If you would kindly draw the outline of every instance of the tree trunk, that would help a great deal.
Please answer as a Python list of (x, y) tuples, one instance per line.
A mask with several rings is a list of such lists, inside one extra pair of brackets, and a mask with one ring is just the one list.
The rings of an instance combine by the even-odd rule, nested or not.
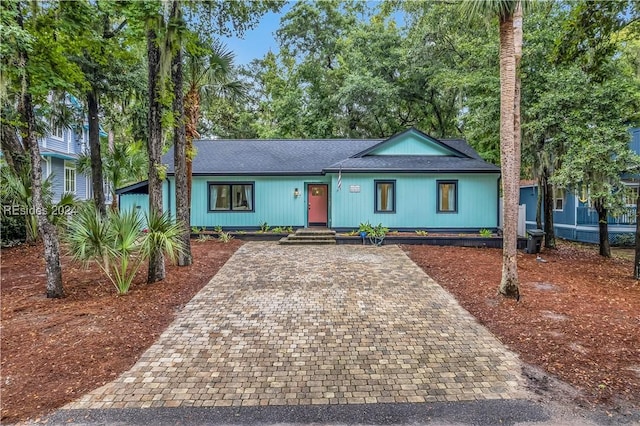
[(186, 159), (186, 147), (185, 118), (182, 89), (183, 85), (182, 54), (181, 49), (178, 49), (172, 61), (172, 79), (174, 91), (173, 108), (174, 117), (175, 121), (174, 126), (174, 156), (175, 188), (176, 220), (182, 229), (182, 233), (180, 237), (182, 247), (182, 251), (178, 253), (177, 262), (179, 266), (187, 266), (192, 264), (192, 259), (190, 243), (190, 214), (187, 184)]
[[(46, 277), (46, 294), (48, 298), (59, 298), (64, 297), (59, 242), (56, 228), (49, 220), (42, 196), (42, 178), (40, 150), (35, 134), (35, 118), (31, 94), (29, 93), (30, 87), (30, 78), (27, 72), (28, 55), (22, 49), (19, 53), (19, 66), (23, 69), (22, 90), (19, 107), (22, 123), (22, 139), (31, 161), (31, 180), (32, 206), (36, 214), (39, 232), (43, 239)], [(18, 17), (19, 25), (23, 26), (21, 12)]]
[(608, 228), (608, 210), (605, 206), (602, 201), (597, 201), (593, 204), (598, 214), (599, 234), (599, 255), (606, 257), (611, 257), (611, 253), (609, 241)]
[(20, 176), (29, 171), (29, 158), (19, 138), (15, 128), (3, 123), (0, 128), (0, 144), (5, 161), (15, 176)]
[[(161, 215), (163, 206), (162, 199), (162, 167), (161, 163), (162, 141), (162, 134), (160, 94), (160, 51), (155, 30), (149, 29), (147, 33), (148, 77), (148, 95), (149, 99), (148, 122), (148, 138), (147, 142), (148, 158), (148, 164), (149, 210), (150, 214)], [(164, 256), (161, 250), (153, 249), (150, 255), (147, 282), (152, 283), (165, 279), (165, 274)]]
[(193, 83), (184, 98), (184, 107), (186, 118), (185, 126), (186, 136), (186, 166), (187, 188), (187, 197), (189, 204), (189, 211), (191, 206), (192, 176), (192, 171), (193, 157), (195, 156), (195, 152), (193, 144), (193, 140), (199, 138), (200, 136), (197, 129), (200, 113), (200, 98), (198, 89)]
[(638, 191), (638, 195), (636, 198), (636, 221), (635, 244), (635, 250), (634, 273), (634, 277), (638, 280), (640, 280), (640, 187)]
[(109, 153), (113, 153), (115, 148), (115, 135), (113, 129), (110, 129), (108, 132), (108, 147)]
[(103, 170), (101, 153), (99, 121), (99, 114), (98, 93), (94, 88), (87, 93), (88, 118), (89, 136), (89, 144), (91, 163), (91, 174), (93, 199), (97, 210), (101, 215), (106, 216), (106, 208), (104, 192)]
[(553, 215), (553, 188), (549, 180), (549, 174), (547, 169), (545, 166), (541, 179), (543, 187), (543, 191), (544, 197), (543, 201), (544, 211), (544, 221), (545, 243), (545, 248), (556, 248)]
[(516, 117), (515, 105), (516, 91), (516, 63), (514, 47), (514, 34), (513, 15), (500, 18), (500, 71), (501, 93), (500, 136), (501, 165), (503, 192), (503, 257), (502, 274), (499, 293), (508, 297), (519, 298), (517, 262), (517, 229), (519, 190), (519, 148), (516, 144), (514, 121)]

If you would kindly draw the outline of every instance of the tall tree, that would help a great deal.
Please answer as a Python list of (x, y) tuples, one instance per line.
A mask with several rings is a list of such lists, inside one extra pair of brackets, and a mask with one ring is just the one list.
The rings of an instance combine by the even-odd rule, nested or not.
[[(175, 204), (176, 208), (176, 220), (181, 230), (180, 237), (182, 248), (177, 257), (178, 266), (187, 266), (192, 264), (192, 258), (190, 244), (190, 192), (188, 188), (187, 169), (187, 154), (185, 122), (185, 112), (183, 98), (183, 59), (182, 34), (178, 31), (174, 40), (173, 57), (171, 67), (171, 76), (173, 87), (174, 151)], [(170, 19), (174, 28), (184, 27), (183, 19), (179, 1), (174, 1)]]
[[(561, 184), (588, 188), (591, 199), (599, 217), (599, 251), (602, 256), (610, 257), (607, 217), (611, 210), (615, 210), (622, 198), (620, 174), (635, 166), (635, 159), (630, 156), (627, 130), (634, 122), (638, 124), (638, 105), (639, 87), (638, 69), (623, 63), (628, 60), (623, 53), (624, 45), (637, 39), (639, 33), (640, 11), (636, 0), (608, 1), (583, 1), (572, 3), (562, 29), (557, 36), (553, 58), (558, 65), (564, 65), (582, 73), (581, 93), (587, 86), (590, 93), (581, 114), (576, 114), (582, 125), (582, 130), (578, 127), (571, 133), (573, 140), (556, 181)], [(581, 154), (573, 149), (589, 149)], [(601, 156), (590, 158), (594, 153)]]
[[(161, 65), (161, 53), (158, 34), (159, 29), (149, 26), (146, 34), (147, 46), (148, 80), (148, 129), (147, 150), (148, 154), (149, 208), (150, 213), (160, 216), (163, 210), (162, 189), (162, 183), (165, 173), (165, 169), (161, 162), (162, 148), (162, 114), (160, 73)], [(164, 255), (160, 250), (152, 249), (150, 253), (147, 280), (149, 284), (165, 279)]]
[[(163, 119), (163, 104), (173, 97), (167, 93), (166, 82), (170, 74), (173, 52), (183, 47), (177, 38), (182, 28), (175, 26), (171, 18), (181, 13), (182, 3), (178, 0), (172, 0), (164, 10), (158, 2), (150, 2), (134, 6), (134, 12), (144, 17), (147, 46), (148, 90), (149, 111), (148, 117), (149, 195), (149, 211), (160, 217), (163, 208), (162, 197), (162, 183), (165, 173), (165, 167), (161, 164)], [(216, 32), (220, 34), (240, 33), (254, 25), (262, 14), (270, 10), (276, 10), (281, 3), (274, 1), (247, 1), (223, 2), (189, 3), (191, 19), (187, 26), (200, 32), (202, 36), (210, 36)], [(149, 262), (148, 281), (150, 283), (164, 279), (165, 273), (163, 253), (159, 250), (152, 250)], [(167, 17), (165, 12), (170, 12)]]
[(520, 143), (520, 84), (518, 78), (518, 69), (522, 48), (522, 0), (496, 1), (476, 1), (467, 3), (467, 10), (472, 13), (480, 13), (498, 17), (499, 25), (500, 46), (499, 50), (500, 68), (500, 154), (502, 178), (503, 206), (503, 251), (502, 274), (499, 293), (508, 297), (519, 298), (517, 259), (517, 228), (519, 197), (520, 159), (521, 150)]
[[(29, 8), (22, 2), (3, 4), (2, 13), (3, 25), (7, 25), (11, 31), (4, 32), (3, 41), (2, 71), (6, 81), (5, 87), (11, 93), (3, 93), (3, 108), (12, 106), (7, 97), (11, 94), (16, 94), (17, 101), (18, 122), (11, 123), (3, 121), (3, 133), (11, 132), (11, 128), (19, 130), (25, 153), (28, 153), (30, 164), (32, 206), (36, 215), (39, 234), (43, 240), (46, 278), (46, 295), (50, 298), (58, 298), (64, 296), (60, 258), (60, 250), (57, 230), (48, 218), (42, 192), (42, 180), (41, 157), (37, 139), (34, 95), (42, 100), (51, 90), (64, 89), (77, 78), (81, 81), (76, 68), (70, 66), (62, 53), (69, 36), (68, 30), (73, 27), (73, 23), (66, 20), (57, 23), (53, 19), (58, 11), (55, 7), (42, 9), (37, 5), (33, 5)], [(20, 150), (15, 146), (16, 154), (11, 157), (22, 156)], [(66, 80), (59, 77), (58, 72), (65, 73)]]
[(186, 160), (187, 196), (190, 208), (192, 181), (192, 163), (196, 154), (193, 141), (201, 136), (199, 130), (202, 107), (208, 108), (226, 99), (236, 100), (244, 97), (245, 89), (241, 82), (233, 78), (233, 64), (234, 54), (225, 47), (222, 43), (216, 42), (211, 46), (207, 46), (201, 40), (197, 39), (191, 43), (187, 43), (185, 51), (185, 75), (187, 90), (183, 100), (184, 104), (186, 130)]

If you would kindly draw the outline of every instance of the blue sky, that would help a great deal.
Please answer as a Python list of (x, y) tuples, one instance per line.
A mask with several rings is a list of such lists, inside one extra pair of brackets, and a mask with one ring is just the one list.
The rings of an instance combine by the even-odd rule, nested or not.
[[(271, 12), (262, 16), (257, 26), (253, 29), (246, 32), (242, 38), (234, 37), (222, 37), (221, 41), (225, 43), (228, 48), (235, 53), (236, 57), (235, 61), (236, 65), (245, 65), (250, 63), (253, 59), (262, 58), (269, 50), (278, 51), (278, 45), (275, 38), (275, 34), (280, 24), (280, 18), (289, 11), (295, 2), (286, 2), (279, 12), (275, 13)], [(393, 17), (399, 25), (403, 25), (404, 21), (404, 17), (402, 12), (395, 12)], [(378, 2), (374, 0), (368, 0), (367, 3), (369, 7), (373, 9)]]
[(271, 12), (263, 16), (257, 26), (253, 29), (245, 32), (243, 38), (231, 37), (222, 37), (221, 41), (226, 44), (229, 49), (234, 52), (236, 56), (235, 61), (236, 65), (245, 65), (249, 63), (254, 59), (261, 58), (270, 50), (277, 51), (278, 47), (275, 37), (275, 33), (279, 26), (281, 17), (291, 8), (291, 4), (287, 3), (278, 13)]

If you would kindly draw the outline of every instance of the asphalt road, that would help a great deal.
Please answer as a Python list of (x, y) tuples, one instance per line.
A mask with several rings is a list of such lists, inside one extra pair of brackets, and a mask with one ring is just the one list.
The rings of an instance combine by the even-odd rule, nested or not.
[(524, 400), (488, 400), (482, 401), (446, 403), (371, 404), (349, 405), (276, 406), (256, 407), (215, 407), (207, 408), (197, 407), (125, 409), (60, 410), (40, 421), (55, 425), (243, 425), (294, 425), (298, 424), (347, 425), (382, 425), (403, 424), (418, 425), (422, 424), (450, 426), (457, 425), (491, 426), (496, 425), (601, 425), (640, 424), (640, 413), (614, 415), (603, 412), (578, 412), (565, 410), (561, 407)]

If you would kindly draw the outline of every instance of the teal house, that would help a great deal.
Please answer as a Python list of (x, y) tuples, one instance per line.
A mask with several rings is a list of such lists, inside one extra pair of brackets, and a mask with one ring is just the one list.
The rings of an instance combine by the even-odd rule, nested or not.
[[(361, 222), (380, 223), (394, 230), (407, 231), (422, 229), (434, 232), (476, 232), (481, 228), (494, 229), (498, 227), (500, 168), (486, 162), (463, 140), (436, 139), (416, 129), (411, 129), (383, 140), (342, 139), (318, 140), (204, 140), (196, 141), (197, 155), (193, 163), (193, 179), (191, 213), (191, 226), (212, 228), (218, 226), (228, 230), (256, 230), (264, 221), (271, 226), (296, 227), (322, 226), (341, 231), (357, 229)], [(146, 181), (118, 190), (121, 209), (147, 209)], [(175, 213), (175, 183), (173, 173), (173, 150), (162, 158), (168, 168), (163, 190), (164, 208)]]

